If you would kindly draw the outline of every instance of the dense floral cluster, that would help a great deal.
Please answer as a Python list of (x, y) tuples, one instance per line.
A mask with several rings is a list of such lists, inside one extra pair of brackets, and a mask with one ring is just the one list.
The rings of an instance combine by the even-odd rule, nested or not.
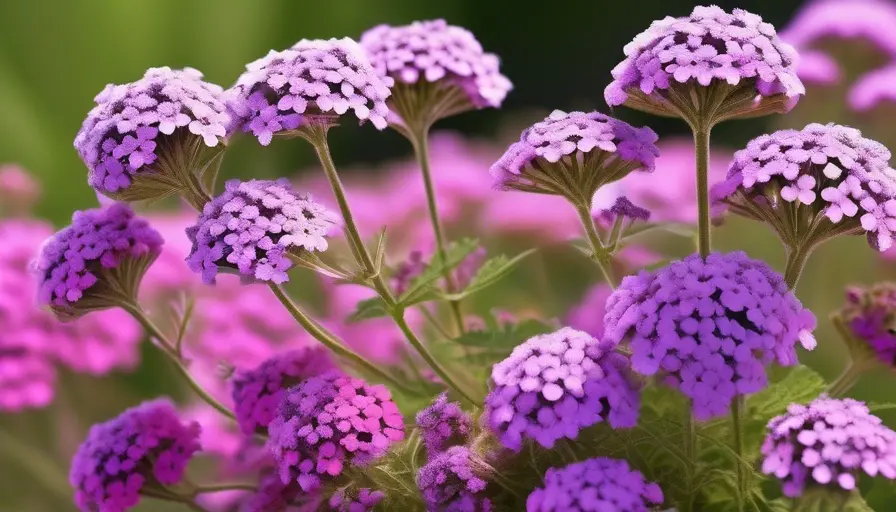
[(465, 444), (472, 431), (472, 418), (460, 406), (457, 402), (448, 402), (447, 394), (443, 393), (436, 398), (430, 405), (418, 412), (416, 419), (416, 424), (422, 435), (430, 457), (445, 450), (451, 446)]
[(896, 366), (896, 333), (894, 329), (896, 318), (896, 287), (891, 283), (879, 283), (867, 288), (853, 287), (847, 289), (847, 304), (839, 311), (843, 319), (854, 335), (865, 344), (882, 363), (887, 366)]
[(198, 424), (182, 424), (173, 405), (165, 400), (153, 400), (126, 410), (118, 416), (106, 422), (94, 425), (72, 461), (70, 480), (76, 491), (75, 501), (83, 512), (99, 511), (120, 512), (137, 505), (140, 493), (145, 489), (164, 494), (166, 487), (180, 482), (189, 459), (200, 449), (198, 439), (200, 430)]
[(790, 366), (797, 362), (794, 346), (798, 340), (807, 348), (813, 348), (815, 343), (811, 333), (815, 326), (815, 317), (800, 304), (779, 275), (764, 263), (748, 258), (743, 252), (712, 254), (704, 261), (697, 253), (654, 272), (645, 271), (625, 278), (607, 302), (604, 341), (612, 344), (627, 342), (632, 352), (632, 369), (644, 375), (664, 374), (668, 383), (677, 387), (693, 401), (695, 417), (703, 419), (726, 413), (734, 396), (757, 392), (767, 385), (766, 365), (772, 362)]
[(385, 101), (390, 93), (391, 79), (379, 77), (359, 45), (349, 38), (325, 40), (301, 40), (290, 48), (279, 52), (274, 51), (249, 65), (230, 92), (231, 106), (243, 131), (251, 132), (263, 146), (270, 144), (273, 135), (297, 129), (302, 126), (314, 123), (317, 116), (342, 115), (351, 110), (360, 121), (368, 120), (379, 129), (386, 128), (388, 111)]
[(493, 470), (480, 457), (465, 446), (456, 446), (447, 449), (428, 461), (419, 471), (417, 478), (417, 484), (429, 511), (490, 512), (493, 508), (487, 495), (489, 475)]
[(364, 488), (358, 490), (340, 489), (333, 494), (328, 503), (331, 511), (342, 512), (371, 512), (380, 503), (385, 496), (383, 492)]
[(783, 481), (783, 493), (789, 497), (800, 496), (807, 485), (834, 486), (847, 490), (855, 489), (860, 471), (872, 476), (880, 475), (891, 480), (896, 479), (896, 433), (887, 427), (861, 402), (851, 399), (835, 399), (822, 396), (808, 405), (790, 404), (786, 414), (773, 418), (768, 424), (768, 435), (762, 447), (763, 460), (762, 472), (772, 474)]
[(636, 512), (648, 512), (663, 503), (663, 493), (657, 484), (648, 482), (640, 472), (630, 468), (627, 461), (600, 457), (558, 468), (550, 468), (544, 478), (544, 487), (534, 490), (527, 499), (527, 512), (558, 512), (596, 510), (614, 510)]

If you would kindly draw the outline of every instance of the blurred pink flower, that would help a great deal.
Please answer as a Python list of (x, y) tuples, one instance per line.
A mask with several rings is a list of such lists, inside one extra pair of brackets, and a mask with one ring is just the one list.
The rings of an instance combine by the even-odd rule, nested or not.
[(13, 214), (20, 215), (29, 212), (34, 205), (39, 200), (42, 191), (39, 183), (28, 173), (18, 165), (0, 165), (0, 211), (6, 211)]
[(859, 78), (852, 87), (849, 93), (848, 100), (853, 109), (859, 111), (868, 111), (883, 103), (896, 103), (896, 61), (894, 63), (867, 73)]
[(607, 300), (612, 293), (612, 289), (605, 283), (601, 282), (591, 287), (586, 293), (579, 303), (570, 309), (565, 319), (565, 323), (572, 328), (586, 332), (599, 339), (602, 337), (604, 328), (604, 318), (605, 308)]

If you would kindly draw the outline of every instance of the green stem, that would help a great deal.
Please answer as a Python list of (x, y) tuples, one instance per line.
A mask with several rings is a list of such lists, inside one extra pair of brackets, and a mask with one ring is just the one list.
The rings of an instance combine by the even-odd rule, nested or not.
[(251, 483), (220, 483), (216, 484), (209, 484), (196, 487), (195, 494), (213, 493), (220, 492), (238, 490), (251, 491), (253, 492), (258, 490), (258, 485)]
[(868, 365), (851, 360), (849, 364), (841, 374), (828, 388), (826, 392), (829, 396), (837, 398), (843, 396), (850, 391), (862, 375), (868, 369)]
[[(446, 243), (443, 229), (439, 215), (436, 196), (432, 177), (429, 153), (429, 131), (426, 126), (418, 130), (410, 129), (410, 137), (423, 178), (429, 215), (435, 237), (438, 259), (444, 263), (446, 256)], [(465, 329), (460, 300), (450, 300), (449, 305), (459, 333), (463, 334)], [(451, 269), (444, 266), (443, 273), (447, 290), (450, 294), (459, 291)]]
[(583, 204), (576, 205), (576, 210), (579, 215), (580, 220), (592, 250), (592, 260), (596, 263), (610, 287), (615, 289), (616, 283), (610, 263), (610, 258), (599, 237), (589, 207)]
[(804, 269), (805, 265), (814, 249), (814, 245), (804, 244), (798, 244), (796, 247), (788, 249), (784, 275), (785, 281), (791, 290), (795, 289)]
[(748, 486), (748, 476), (744, 467), (740, 460), (743, 459), (744, 452), (742, 420), (745, 406), (743, 397), (738, 395), (732, 403), (731, 408), (731, 412), (733, 427), (733, 437), (734, 449), (739, 458), (736, 462), (738, 489), (737, 495), (738, 511), (743, 512), (745, 505), (746, 497)]
[[(683, 423), (683, 450), (685, 458), (688, 463), (687, 470), (687, 479), (686, 488), (690, 490), (694, 477), (693, 462), (696, 458), (697, 447), (696, 446), (697, 439), (696, 432), (696, 427), (692, 411), (688, 406)], [(693, 493), (689, 492), (687, 496), (687, 502), (682, 505), (682, 512), (691, 512), (693, 505)]]
[(708, 180), (710, 148), (710, 128), (693, 128), (693, 134), (696, 158), (696, 183), (698, 210), (698, 250), (705, 259), (711, 251), (711, 233), (710, 210)]

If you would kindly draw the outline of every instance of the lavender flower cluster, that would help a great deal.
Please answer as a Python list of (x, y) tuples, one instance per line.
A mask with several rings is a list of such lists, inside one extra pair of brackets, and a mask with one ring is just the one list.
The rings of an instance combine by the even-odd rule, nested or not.
[(443, 393), (436, 398), (433, 403), (420, 411), (416, 417), (416, 425), (422, 434), (425, 446), (430, 457), (445, 450), (451, 446), (462, 445), (468, 441), (472, 431), (472, 418), (460, 406), (457, 402), (449, 402), (447, 394)]
[(489, 512), (493, 510), (491, 502), (487, 496), (489, 475), (492, 470), (485, 461), (465, 446), (454, 446), (432, 458), (420, 470), (417, 475), (417, 484), (429, 511)]

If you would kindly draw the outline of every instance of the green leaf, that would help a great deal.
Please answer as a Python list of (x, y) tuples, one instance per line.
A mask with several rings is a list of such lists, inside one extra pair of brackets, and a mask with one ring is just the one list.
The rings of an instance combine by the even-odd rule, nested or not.
[(790, 510), (797, 512), (826, 512), (830, 511), (847, 512), (875, 512), (864, 500), (858, 490), (848, 493), (838, 489), (830, 488), (815, 487), (806, 490), (800, 498), (796, 499), (794, 505)]
[(380, 297), (365, 300), (358, 303), (354, 312), (347, 317), (347, 322), (354, 323), (373, 318), (384, 317), (391, 316), (391, 312), (386, 304)]
[(827, 387), (824, 379), (812, 369), (802, 365), (791, 367), (782, 367), (775, 365), (768, 369), (770, 384), (766, 389), (749, 397), (747, 401), (747, 416), (754, 420), (759, 419), (766, 422), (773, 417), (783, 413), (788, 405), (792, 403), (807, 403), (816, 398)]
[(486, 261), (480, 268), (468, 286), (460, 292), (452, 294), (444, 294), (443, 298), (447, 300), (454, 301), (460, 300), (484, 289), (502, 279), (516, 268), (522, 260), (534, 253), (537, 249), (530, 249), (509, 260), (506, 255), (500, 255)]
[(498, 330), (470, 331), (453, 340), (456, 343), (470, 347), (478, 347), (492, 349), (511, 349), (528, 339), (539, 334), (550, 332), (555, 329), (552, 325), (536, 319), (528, 319), (516, 324), (505, 325)]
[(407, 290), (398, 300), (400, 305), (405, 308), (418, 303), (438, 298), (436, 291), (433, 286), (434, 282), (443, 277), (445, 271), (454, 268), (462, 262), (465, 258), (479, 247), (479, 242), (475, 239), (463, 239), (453, 243), (447, 248), (443, 262), (436, 254), (425, 269), (410, 284)]
[(697, 231), (697, 226), (690, 224), (669, 222), (671, 223), (640, 223), (636, 224), (625, 231), (624, 235), (621, 239), (621, 244), (625, 245), (633, 239), (643, 234), (658, 231), (665, 232), (683, 237), (692, 237), (696, 235)]

